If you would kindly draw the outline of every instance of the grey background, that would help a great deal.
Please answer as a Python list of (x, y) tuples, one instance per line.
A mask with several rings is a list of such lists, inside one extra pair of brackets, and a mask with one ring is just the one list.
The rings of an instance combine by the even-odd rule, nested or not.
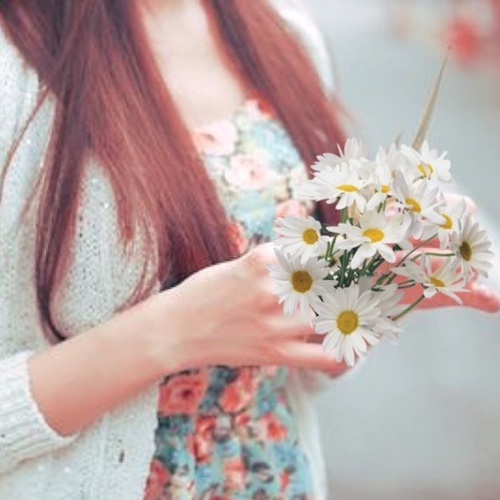
[[(490, 316), (473, 311), (453, 309), (444, 311), (416, 313), (406, 323), (399, 348), (384, 344), (375, 350), (359, 371), (333, 383), (317, 400), (324, 450), (333, 499), (339, 500), (500, 500), (500, 315)], [(322, 29), (333, 53), (338, 88), (345, 104), (352, 116), (351, 133), (365, 139), (373, 151), (379, 144), (388, 144), (402, 131), (409, 138), (416, 127), (441, 61), (440, 52), (413, 37), (398, 40), (390, 30), (388, 3), (381, 0), (309, 0), (308, 4)], [(480, 207), (482, 221), (497, 234), (500, 223), (498, 200), (500, 181), (500, 73), (482, 68), (470, 72), (452, 64), (448, 72), (430, 135), (432, 143), (450, 153), (454, 176), (461, 191), (473, 197)], [(436, 0), (431, 4), (437, 22), (447, 7), (447, 0)], [(472, 0), (472, 9), (485, 9), (485, 0)], [(493, 281), (499, 283), (497, 267)]]

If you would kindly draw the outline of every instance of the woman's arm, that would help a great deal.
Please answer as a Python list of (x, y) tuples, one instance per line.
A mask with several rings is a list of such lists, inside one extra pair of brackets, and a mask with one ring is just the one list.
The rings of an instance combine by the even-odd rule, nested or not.
[[(78, 431), (92, 424), (107, 412), (136, 396), (168, 373), (179, 369), (177, 362), (182, 359), (172, 342), (175, 336), (158, 332), (152, 321), (148, 324), (148, 317), (158, 317), (158, 313), (153, 311), (153, 303), (147, 301), (115, 317), (106, 323), (37, 354), (23, 352), (0, 361), (0, 474), (14, 467), (22, 460), (58, 449), (72, 442), (77, 436)], [(173, 317), (168, 309), (169, 300), (165, 300), (163, 314)]]
[(189, 368), (210, 365), (284, 365), (296, 368), (315, 368), (328, 370), (335, 366), (333, 358), (316, 345), (305, 343), (302, 338), (311, 333), (311, 328), (294, 318), (285, 317), (274, 293), (274, 284), (269, 275), (268, 266), (277, 262), (271, 245), (262, 245), (239, 259), (207, 268), (195, 274), (176, 287), (149, 298), (105, 323), (27, 359), (25, 355), (0, 361), (0, 471), (9, 470), (25, 459), (49, 452), (66, 444), (65, 436), (75, 437), (78, 431), (92, 424), (103, 415), (146, 389), (166, 375)]
[[(119, 314), (106, 323), (72, 338), (30, 358), (28, 362), (32, 393), (49, 425), (62, 435), (70, 435), (89, 425), (109, 410), (136, 396), (166, 375), (180, 370), (181, 357), (177, 355), (176, 336), (179, 327), (176, 323), (176, 314), (170, 310), (172, 300), (162, 300), (162, 311), (154, 311), (154, 301), (149, 300)], [(161, 328), (154, 320), (160, 315), (170, 319), (168, 327)]]

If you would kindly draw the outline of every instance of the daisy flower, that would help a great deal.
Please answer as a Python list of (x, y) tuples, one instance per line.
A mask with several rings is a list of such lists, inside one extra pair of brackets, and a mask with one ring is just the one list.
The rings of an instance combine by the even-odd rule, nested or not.
[(485, 230), (481, 229), (479, 224), (473, 221), (473, 217), (469, 215), (463, 220), (459, 231), (451, 235), (450, 242), (452, 250), (456, 255), (466, 274), (470, 276), (475, 270), (485, 277), (488, 275), (488, 271), (492, 266), (493, 253), (491, 250), (491, 242), (488, 238)]
[(403, 297), (402, 293), (398, 293), (398, 287), (396, 284), (386, 285), (382, 291), (375, 292), (374, 295), (378, 302), (378, 306), (381, 310), (381, 314), (374, 326), (374, 331), (382, 336), (393, 344), (397, 344), (399, 340), (398, 335), (402, 330), (392, 318), (395, 317), (401, 313), (406, 309), (406, 305), (400, 303)]
[(368, 201), (366, 206), (366, 210), (375, 210), (387, 200), (392, 194), (393, 173), (389, 165), (385, 163), (379, 164), (375, 161), (370, 175), (371, 179), (371, 182), (369, 187), (371, 192), (371, 196)]
[(442, 224), (435, 224), (429, 223), (425, 229), (424, 228), (422, 239), (427, 239), (437, 234), (439, 239), (441, 248), (445, 249), (449, 248), (451, 235), (458, 232), (467, 208), (466, 201), (462, 199), (457, 202), (447, 204), (444, 206), (437, 209), (436, 212), (446, 221)]
[(399, 148), (394, 142), (388, 150), (380, 147), (374, 162), (366, 162), (364, 166), (363, 176), (371, 179), (370, 187), (372, 190), (372, 195), (367, 204), (367, 209), (371, 210), (376, 208), (383, 203), (393, 195), (392, 186), (395, 176), (399, 173), (406, 179), (410, 178), (412, 180), (415, 178), (409, 170), (409, 162), (401, 153)]
[(424, 287), (424, 297), (431, 298), (439, 292), (444, 294), (456, 301), (457, 303), (462, 304), (462, 300), (457, 296), (455, 292), (463, 292), (467, 283), (459, 269), (456, 262), (448, 261), (443, 265), (435, 270), (432, 269), (432, 260), (424, 254), (419, 265), (412, 261), (405, 263), (404, 267), (400, 267), (392, 270), (397, 274), (408, 278), (420, 284)]
[(279, 266), (269, 266), (271, 276), (275, 281), (275, 294), (279, 296), (279, 304), (284, 303), (284, 311), (286, 315), (292, 316), (299, 307), (304, 317), (308, 317), (311, 306), (314, 310), (320, 301), (319, 296), (324, 297), (331, 292), (333, 282), (325, 280), (330, 270), (324, 262), (315, 258), (311, 259), (304, 264), (300, 264), (300, 259), (296, 257), (292, 258), (285, 257), (279, 250), (274, 249), (279, 262)]
[(427, 179), (436, 178), (443, 182), (450, 182), (452, 178), (449, 171), (450, 171), (451, 162), (446, 158), (447, 152), (443, 152), (440, 156), (437, 150), (431, 149), (427, 140), (423, 144), (420, 152), (411, 147), (405, 146), (402, 147), (402, 152), (410, 161), (413, 166), (418, 172), (420, 177)]
[(431, 187), (428, 183), (422, 182), (415, 184), (408, 184), (403, 176), (399, 175), (394, 182), (393, 187), (394, 191), (394, 195), (400, 207), (408, 210), (411, 216), (413, 227), (412, 233), (414, 237), (420, 238), (426, 226), (424, 223), (427, 220), (437, 225), (446, 223), (445, 218), (440, 215), (437, 211), (443, 203), (439, 188), (435, 187)]
[(352, 163), (343, 163), (335, 168), (328, 166), (323, 170), (316, 173), (314, 178), (297, 189), (297, 195), (302, 198), (307, 199), (312, 199), (316, 201), (326, 200), (327, 203), (336, 203), (336, 209), (341, 209), (352, 206), (356, 204), (358, 209), (362, 211), (366, 205), (366, 201), (361, 191), (369, 182), (360, 178), (356, 169)]
[(371, 290), (361, 293), (358, 284), (350, 287), (334, 289), (317, 307), (318, 317), (315, 323), (315, 329), (318, 334), (327, 334), (323, 341), (323, 346), (327, 352), (332, 352), (339, 363), (345, 360), (349, 366), (353, 366), (355, 362), (355, 355), (362, 356), (367, 350), (368, 345), (376, 345), (379, 341), (377, 335), (373, 332), (372, 328), (380, 314), (380, 310), (377, 306), (377, 300), (374, 299)]
[(324, 170), (327, 166), (336, 167), (343, 163), (348, 163), (352, 160), (365, 160), (367, 153), (367, 149), (363, 142), (355, 138), (350, 138), (346, 141), (343, 152), (340, 146), (338, 146), (339, 152), (340, 155), (329, 153), (324, 154), (317, 157), (317, 161), (312, 165), (312, 169), (318, 171)]
[(276, 219), (275, 232), (281, 236), (276, 239), (276, 245), (281, 248), (283, 252), (288, 254), (292, 257), (299, 257), (302, 264), (311, 258), (321, 256), (325, 254), (327, 249), (329, 238), (321, 235), (321, 223), (310, 216), (306, 217), (290, 216)]
[(406, 173), (410, 164), (405, 156), (401, 152), (400, 148), (394, 143), (387, 149), (380, 146), (375, 159), (376, 163), (380, 165), (387, 165), (393, 173), (400, 171)]
[[(399, 342), (398, 335), (402, 330), (392, 318), (397, 316), (405, 310), (407, 306), (401, 303), (404, 294), (398, 293), (398, 285), (393, 284), (383, 286), (383, 288), (377, 286), (377, 290), (373, 290), (373, 298), (377, 300), (377, 306), (381, 312), (373, 327), (373, 331), (377, 334), (395, 345)], [(372, 278), (364, 277), (359, 280), (360, 291), (363, 292), (367, 290), (371, 290), (372, 282)]]
[(351, 261), (350, 265), (354, 268), (361, 267), (364, 260), (372, 257), (377, 253), (385, 260), (391, 263), (396, 262), (396, 255), (391, 245), (398, 244), (404, 246), (408, 245), (406, 240), (410, 227), (411, 221), (409, 217), (405, 216), (397, 216), (389, 220), (385, 216), (374, 211), (366, 211), (361, 218), (359, 227), (354, 225), (341, 223), (336, 227), (329, 228), (332, 232), (344, 235), (344, 239), (336, 242), (336, 246), (340, 249), (348, 250), (359, 247)]

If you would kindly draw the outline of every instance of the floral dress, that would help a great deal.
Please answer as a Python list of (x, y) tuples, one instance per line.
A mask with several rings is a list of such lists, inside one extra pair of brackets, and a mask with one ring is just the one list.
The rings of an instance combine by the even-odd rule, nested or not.
[[(186, 370), (166, 377), (161, 385), (157, 428), (155, 436), (156, 447), (146, 488), (145, 500), (263, 500), (278, 499), (313, 500), (310, 469), (305, 455), (298, 442), (296, 423), (285, 395), (286, 367), (226, 366), (211, 366), (206, 368)], [(232, 117), (194, 130), (194, 139), (233, 223), (234, 235), (243, 253), (248, 247), (272, 239), (275, 217), (287, 215), (306, 215), (311, 209), (293, 198), (294, 187), (306, 178), (305, 166), (282, 125), (261, 103), (249, 99)]]

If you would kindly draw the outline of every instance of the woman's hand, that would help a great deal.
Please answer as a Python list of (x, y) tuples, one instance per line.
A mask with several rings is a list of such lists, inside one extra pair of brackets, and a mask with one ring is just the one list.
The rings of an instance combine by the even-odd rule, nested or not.
[(158, 295), (155, 299), (158, 313), (164, 323), (164, 336), (168, 336), (166, 347), (170, 353), (165, 352), (166, 358), (176, 357), (176, 365), (185, 368), (208, 365), (283, 365), (321, 370), (333, 370), (337, 368), (335, 360), (316, 343), (307, 342), (306, 338), (314, 331), (297, 316), (286, 318), (274, 292), (274, 284), (267, 266), (277, 263), (272, 244), (265, 244), (256, 248), (241, 258), (209, 267), (194, 274), (177, 287)]
[[(496, 290), (486, 284), (482, 285), (478, 285), (478, 276), (466, 286), (467, 292), (457, 294), (461, 299), (463, 303), (459, 304), (454, 300), (440, 293), (429, 299), (424, 300), (418, 307), (418, 309), (435, 309), (449, 307), (466, 307), (476, 309), (483, 312), (494, 313), (500, 311), (500, 295)], [(447, 193), (445, 197), (447, 204), (455, 204), (459, 202), (465, 202), (466, 212), (475, 215), (477, 212), (477, 207), (474, 201), (470, 197), (457, 194)], [(403, 303), (410, 305), (418, 300), (421, 296), (423, 292), (422, 286), (417, 286), (404, 290), (404, 296)], [(421, 254), (429, 252), (436, 253), (440, 253), (440, 243), (437, 237), (420, 250)], [(432, 264), (433, 268), (444, 264), (444, 258), (432, 257)], [(411, 243), (415, 246), (421, 245), (422, 241), (411, 240)], [(387, 265), (382, 272), (389, 272), (391, 266)], [(405, 281), (405, 278), (396, 278), (395, 283)]]
[[(466, 307), (489, 313), (497, 313), (500, 309), (500, 296), (498, 292), (492, 288), (486, 285), (478, 285), (478, 277), (477, 277), (467, 285), (466, 292), (461, 292), (456, 294), (463, 300), (461, 305), (451, 298), (441, 293), (437, 293), (434, 297), (425, 300), (419, 304), (418, 309), (434, 309), (450, 307)], [(410, 305), (415, 302), (422, 296), (423, 288), (421, 285), (417, 285), (404, 291), (404, 296), (403, 303)], [(443, 258), (433, 257), (433, 265), (442, 265)], [(427, 248), (422, 251), (435, 251), (435, 249)], [(406, 278), (399, 278), (394, 282), (403, 281)]]

